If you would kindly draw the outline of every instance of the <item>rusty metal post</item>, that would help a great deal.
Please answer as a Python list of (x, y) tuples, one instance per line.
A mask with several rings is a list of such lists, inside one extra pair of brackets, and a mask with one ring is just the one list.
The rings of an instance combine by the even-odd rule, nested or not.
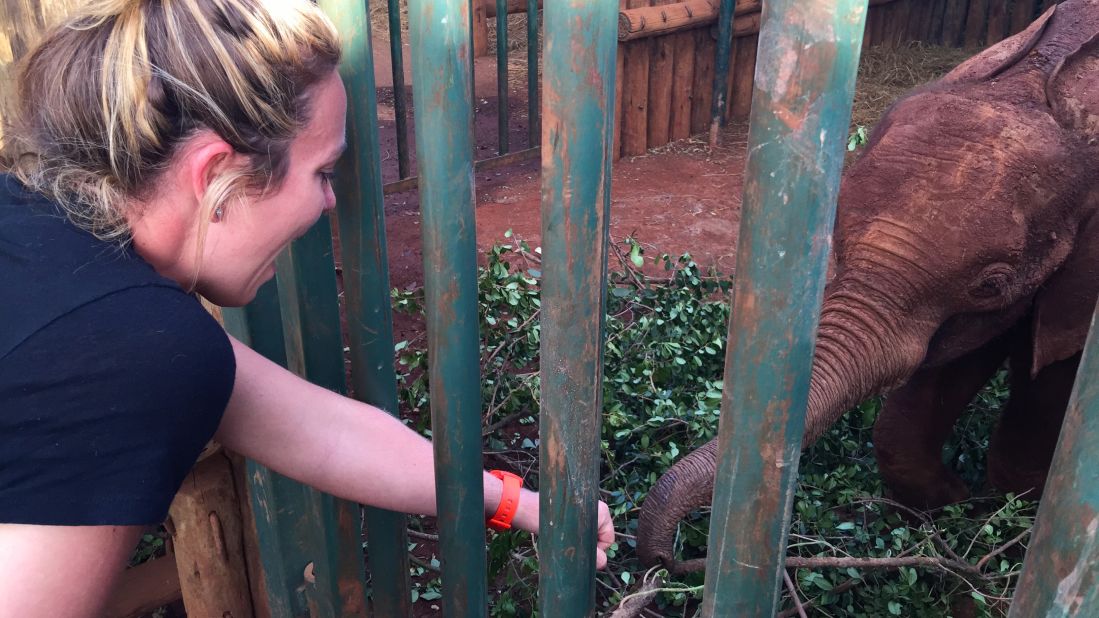
[(726, 114), (728, 88), (727, 84), (733, 38), (733, 22), (736, 4), (736, 0), (721, 0), (718, 22), (716, 51), (709, 139), (711, 148), (715, 148), (718, 143), (720, 128), (724, 125)]
[(497, 82), (498, 123), (499, 143), (499, 154), (503, 155), (509, 153), (509, 116), (508, 93), (509, 86), (508, 79), (508, 23), (507, 0), (496, 0)]
[(1065, 417), (1024, 564), (1023, 572), (1009, 614), (1011, 618), (1099, 616), (1099, 331), (1096, 327), (1099, 311), (1097, 307)]
[(527, 0), (527, 67), (528, 129), (529, 148), (538, 147), (541, 130), (539, 114), (540, 110), (539, 95), (539, 40), (538, 36), (539, 26), (539, 0)]
[(596, 0), (589, 2), (546, 2), (544, 13), (544, 67), (542, 169), (542, 242), (546, 259), (543, 264), (541, 361), (540, 464), (541, 488), (539, 554), (541, 563), (539, 581), (542, 616), (593, 616), (597, 510), (605, 281), (610, 200), (618, 0)]
[[(340, 69), (348, 95), (347, 140), (348, 148), (340, 163), (335, 186), (342, 262), (353, 396), (396, 415), (398, 411), (383, 202), (375, 84), (370, 22), (366, 4), (355, 0), (320, 0), (320, 4), (336, 25), (341, 35), (344, 57)], [(411, 615), (411, 596), (405, 515), (369, 507), (365, 512), (372, 583), (372, 615), (398, 617)], [(403, 109), (398, 105), (398, 150), (404, 149), (402, 176), (408, 176), (407, 143), (401, 138)], [(399, 19), (395, 1), (390, 2), (390, 28), (398, 27), (394, 53), (400, 54)], [(394, 88), (398, 88), (403, 102), (404, 81), (397, 71), (401, 64), (394, 56)]]
[[(404, 179), (410, 177), (410, 156), (407, 135), (407, 118), (408, 110), (404, 74), (404, 63), (399, 0), (387, 0), (388, 21), (394, 101), (395, 129), (397, 138), (398, 170), (399, 178)], [(371, 39), (368, 29), (366, 36)], [(370, 52), (372, 68), (372, 49)]]
[(469, 0), (409, 0), (415, 110), (415, 127), (422, 216), (430, 390), (443, 575), (442, 602), (445, 616), (480, 616), (486, 612), (487, 596), (481, 428), (480, 368), (477, 298), (470, 64), (471, 60)]
[(719, 439), (719, 457), (712, 512), (702, 615), (709, 617), (775, 615), (803, 430), (815, 336), (823, 292), (841, 170), (868, 0), (769, 0), (764, 4), (753, 100), (732, 313), (730, 321)]

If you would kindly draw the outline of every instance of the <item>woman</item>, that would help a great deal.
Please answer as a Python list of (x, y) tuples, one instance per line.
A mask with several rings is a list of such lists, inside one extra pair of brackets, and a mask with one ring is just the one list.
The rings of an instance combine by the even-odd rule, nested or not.
[[(0, 616), (96, 616), (144, 527), (162, 521), (175, 492), (209, 438), (295, 479), (347, 499), (398, 511), (433, 514), (436, 508), (432, 445), (388, 414), (303, 381), (229, 337), (201, 307), (193, 291), (222, 306), (243, 306), (274, 273), (274, 257), (335, 204), (330, 174), (345, 145), (346, 94), (336, 70), (341, 51), (334, 27), (312, 3), (305, 0), (98, 0), (54, 32), (24, 60), (17, 95), (13, 174), (0, 177), (0, 322), (0, 504)], [(511, 525), (533, 532), (538, 529), (538, 495), (523, 489)], [(603, 567), (613, 531), (606, 504), (599, 503), (598, 565)], [(505, 492), (501, 480), (484, 473), (485, 515), (495, 514)]]

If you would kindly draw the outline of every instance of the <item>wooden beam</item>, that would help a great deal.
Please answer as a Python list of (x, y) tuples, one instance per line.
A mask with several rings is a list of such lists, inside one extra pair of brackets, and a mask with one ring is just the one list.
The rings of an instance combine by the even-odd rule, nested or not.
[(244, 548), (244, 530), (232, 469), (227, 455), (219, 449), (207, 451), (186, 479), (171, 506), (169, 530), (174, 542), (179, 579), (188, 613), (195, 616), (252, 616), (253, 608)]
[(138, 565), (123, 572), (121, 579), (104, 612), (105, 618), (136, 618), (147, 614), (159, 608), (179, 601), (182, 597), (180, 582), (175, 561), (172, 556), (164, 556)]
[[(515, 13), (527, 13), (527, 0), (507, 0), (507, 12), (509, 15)], [(497, 14), (496, 6), (494, 0), (481, 0), (481, 4), (485, 7), (486, 13), (488, 17), (495, 17)], [(538, 0), (538, 5), (541, 10), (543, 4), (543, 0)]]
[[(679, 31), (702, 27), (716, 22), (718, 14), (719, 0), (689, 0), (673, 4), (626, 9), (619, 12), (618, 41), (626, 41), (647, 37), (664, 35)], [(740, 0), (735, 8), (734, 36), (746, 36), (757, 34), (762, 4), (762, 0)], [(892, 3), (897, 0), (870, 0), (869, 5), (874, 6)], [(751, 17), (750, 21), (743, 21), (743, 17)]]

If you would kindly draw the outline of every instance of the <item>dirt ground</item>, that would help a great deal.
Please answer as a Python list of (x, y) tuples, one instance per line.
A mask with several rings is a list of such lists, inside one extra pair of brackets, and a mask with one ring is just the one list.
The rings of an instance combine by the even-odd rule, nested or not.
[[(613, 165), (611, 229), (611, 240), (621, 240), (629, 234), (644, 244), (647, 254), (690, 252), (702, 266), (712, 265), (730, 273), (734, 264), (747, 127), (739, 125), (727, 128), (722, 146), (712, 152), (702, 141), (682, 141), (642, 156), (622, 159)], [(478, 247), (482, 252), (496, 243), (507, 242), (503, 234), (509, 229), (535, 247), (540, 242), (540, 180), (537, 160), (494, 171), (476, 173)], [(391, 285), (402, 289), (423, 284), (423, 272), (418, 195), (412, 191), (386, 197), (386, 221)], [(475, 139), (478, 160), (495, 156), (498, 139), (495, 58), (478, 58), (475, 68)], [(388, 41), (375, 38), (375, 58), (379, 95), (379, 128), (384, 181), (397, 180), (397, 150)], [(512, 76), (508, 104), (510, 113), (509, 136), (512, 151), (529, 148), (526, 86), (516, 87), (517, 80)], [(410, 63), (406, 45), (405, 72)], [(406, 91), (411, 101), (411, 86)]]

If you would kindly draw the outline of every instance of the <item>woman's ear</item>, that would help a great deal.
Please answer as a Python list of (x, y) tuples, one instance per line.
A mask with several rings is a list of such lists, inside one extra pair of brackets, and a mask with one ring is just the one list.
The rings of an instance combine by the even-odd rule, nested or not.
[(1075, 241), (1074, 249), (1065, 262), (1046, 282), (1035, 296), (1032, 325), (1033, 349), (1032, 377), (1050, 363), (1071, 357), (1083, 348), (1099, 295), (1099, 215), (1094, 215), (1083, 223)]
[(204, 131), (193, 138), (191, 142), (183, 151), (178, 162), (182, 169), (183, 179), (195, 204), (203, 204), (207, 192), (218, 177), (234, 168), (240, 168), (242, 156), (235, 152), (231, 145), (223, 139), (210, 131)]

